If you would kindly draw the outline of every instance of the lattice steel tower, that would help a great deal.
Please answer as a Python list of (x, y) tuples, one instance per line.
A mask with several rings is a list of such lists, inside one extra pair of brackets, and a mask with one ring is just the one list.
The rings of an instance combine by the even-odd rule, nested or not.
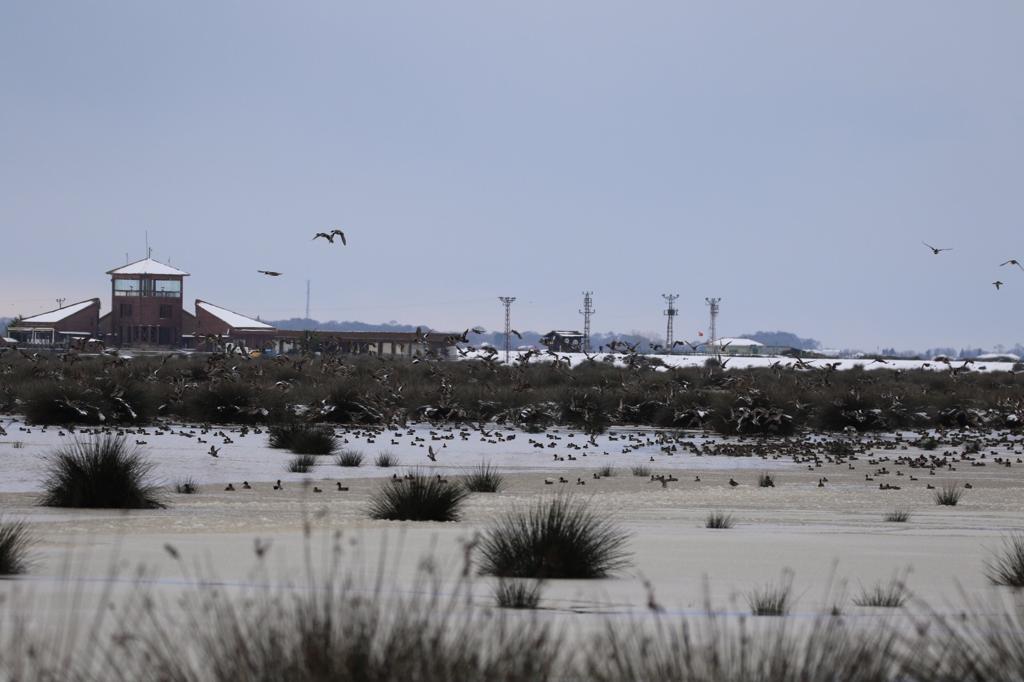
[(583, 348), (585, 352), (590, 352), (591, 348), (590, 342), (591, 330), (591, 316), (596, 313), (592, 306), (592, 290), (583, 292), (584, 298), (583, 309), (579, 311), (584, 317)]
[(663, 298), (667, 302), (668, 306), (664, 313), (667, 318), (666, 329), (666, 336), (665, 347), (667, 352), (671, 352), (673, 345), (673, 321), (678, 312), (673, 303), (679, 298), (679, 294), (662, 294)]
[(507, 297), (503, 296), (498, 299), (504, 305), (505, 311), (505, 363), (508, 364), (510, 360), (511, 340), (511, 322), (510, 313), (511, 305), (516, 299), (516, 297)]
[(721, 297), (717, 297), (713, 298), (709, 297), (705, 299), (706, 303), (709, 307), (710, 313), (710, 327), (709, 331), (710, 335), (710, 345), (714, 345), (717, 340), (717, 317), (719, 313)]

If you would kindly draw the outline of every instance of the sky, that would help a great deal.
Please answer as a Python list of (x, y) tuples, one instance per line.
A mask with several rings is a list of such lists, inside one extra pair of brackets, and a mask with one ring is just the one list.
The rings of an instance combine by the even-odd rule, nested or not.
[[(707, 327), (706, 296), (721, 297), (720, 334), (785, 329), (839, 348), (989, 346), (1023, 341), (1024, 270), (998, 264), (1024, 255), (1024, 5), (1017, 0), (829, 2), (416, 1), (360, 2), (113, 2), (76, 0), (0, 4), (0, 317), (48, 311), (61, 296), (70, 302), (97, 296), (109, 307), (109, 269), (146, 255), (146, 235), (154, 257), (189, 271), (184, 294), (267, 320), (303, 316), (308, 278), (313, 318), (427, 324), (438, 329), (504, 326), (499, 296), (515, 296), (512, 325), (521, 329), (580, 328), (583, 290), (594, 291), (593, 329), (664, 333), (663, 293), (679, 293), (676, 338), (692, 338)], [(349, 246), (310, 241), (315, 231), (343, 228)], [(952, 250), (934, 256), (921, 241)], [(258, 275), (257, 269), (281, 271), (279, 279)]]

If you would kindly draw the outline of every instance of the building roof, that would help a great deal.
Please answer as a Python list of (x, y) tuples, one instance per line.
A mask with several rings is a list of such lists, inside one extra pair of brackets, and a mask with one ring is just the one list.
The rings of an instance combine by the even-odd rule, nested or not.
[(182, 276), (188, 276), (188, 273), (168, 265), (159, 262), (151, 258), (146, 258), (109, 271), (106, 274), (115, 275), (159, 275)]
[(737, 338), (721, 338), (716, 340), (713, 345), (718, 346), (723, 346), (727, 344), (733, 346), (761, 346), (765, 345), (753, 339)]
[(197, 311), (201, 309), (212, 315), (222, 321), (229, 327), (234, 329), (253, 330), (262, 330), (273, 331), (274, 327), (258, 320), (242, 315), (218, 306), (196, 299), (196, 305)]
[(555, 335), (563, 337), (583, 336), (582, 332), (575, 330), (552, 330), (545, 335), (545, 337), (550, 336), (555, 336)]
[(40, 324), (55, 324), (85, 309), (94, 304), (99, 305), (98, 299), (89, 299), (30, 317), (24, 318), (16, 323), (11, 325), (13, 327), (28, 326)]

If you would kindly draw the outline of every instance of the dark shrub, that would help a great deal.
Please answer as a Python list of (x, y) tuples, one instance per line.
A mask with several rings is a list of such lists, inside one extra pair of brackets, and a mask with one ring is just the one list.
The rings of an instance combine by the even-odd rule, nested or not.
[(760, 473), (758, 480), (759, 487), (765, 488), (770, 487), (775, 487), (775, 483), (774, 476), (768, 473)]
[(514, 512), (503, 517), (487, 531), (481, 545), (482, 572), (501, 577), (536, 578), (601, 578), (628, 565), (627, 534), (606, 515), (594, 511), (586, 501), (562, 494), (538, 502), (526, 510)]
[(14, 575), (26, 572), (29, 564), (29, 551), (35, 540), (26, 523), (22, 521), (5, 521), (0, 518), (0, 575)]
[(291, 449), (296, 434), (302, 430), (302, 425), (297, 424), (272, 425), (267, 429), (268, 437), (268, 447), (276, 449)]
[(899, 507), (885, 514), (884, 518), (885, 522), (902, 523), (908, 522), (911, 516), (911, 511), (904, 507)]
[(462, 486), (450, 484), (436, 477), (415, 472), (408, 477), (386, 482), (372, 495), (369, 510), (370, 518), (382, 520), (439, 521), (457, 521), (460, 517), (460, 509), (468, 494)]
[(274, 425), (268, 429), (268, 444), (270, 448), (287, 449), (297, 454), (320, 455), (329, 455), (333, 453), (336, 447), (337, 439), (333, 429), (326, 426), (302, 424)]
[(296, 473), (307, 473), (313, 469), (317, 464), (317, 460), (316, 456), (307, 454), (300, 454), (294, 456), (285, 467), (287, 472)]
[(650, 468), (645, 465), (632, 466), (631, 471), (632, 475), (638, 477), (647, 477), (651, 476), (652, 472)]
[(71, 444), (60, 449), (49, 459), (46, 478), (43, 483), (44, 492), (39, 504), (56, 507), (147, 509), (163, 507), (156, 488), (147, 481), (153, 466), (134, 448), (129, 446), (125, 437), (108, 435), (88, 440), (76, 440)]
[(752, 614), (756, 616), (782, 616), (788, 614), (792, 604), (792, 583), (791, 576), (786, 575), (778, 585), (770, 585), (751, 591), (747, 597)]
[(986, 575), (993, 584), (1007, 586), (1015, 588), (1024, 588), (1024, 534), (1019, 533), (1005, 539), (1005, 543), (1001, 553), (991, 560), (986, 561)]
[(336, 458), (335, 461), (338, 466), (347, 467), (358, 467), (362, 465), (364, 458), (362, 452), (351, 449), (346, 449), (339, 453)]
[(606, 465), (597, 470), (597, 475), (601, 477), (612, 477), (616, 475), (616, 470), (610, 466)]
[(500, 578), (495, 588), (494, 594), (497, 605), (502, 608), (521, 609), (536, 609), (540, 601), (542, 589), (542, 580), (525, 580)]
[(481, 463), (471, 470), (465, 473), (462, 482), (463, 486), (470, 492), (487, 493), (497, 493), (504, 485), (504, 477), (500, 474), (496, 468), (487, 463)]

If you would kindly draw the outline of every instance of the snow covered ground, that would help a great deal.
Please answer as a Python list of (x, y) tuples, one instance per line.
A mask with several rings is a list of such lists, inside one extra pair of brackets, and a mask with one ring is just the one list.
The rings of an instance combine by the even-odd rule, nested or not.
[[(486, 436), (476, 429), (466, 429), (467, 438), (460, 437), (460, 430), (421, 425), (398, 431), (391, 430), (375, 435), (365, 430), (336, 428), (341, 447), (356, 449), (364, 454), (363, 467), (339, 467), (332, 457), (320, 457), (321, 464), (308, 474), (286, 473), (285, 466), (293, 455), (289, 451), (269, 448), (267, 434), (250, 431), (244, 436), (238, 426), (214, 426), (205, 436), (197, 425), (168, 424), (160, 426), (126, 430), (127, 437), (154, 463), (153, 477), (167, 485), (189, 476), (199, 484), (256, 481), (329, 480), (384, 477), (416, 467), (444, 474), (459, 472), (485, 461), (505, 472), (556, 472), (563, 475), (567, 469), (579, 469), (581, 475), (589, 475), (589, 470), (608, 465), (628, 473), (627, 468), (644, 463), (660, 472), (671, 470), (715, 470), (790, 466), (787, 462), (764, 460), (755, 457), (697, 456), (687, 453), (666, 454), (656, 440), (656, 429), (613, 429), (591, 441), (586, 435), (559, 427), (537, 435), (511, 429), (497, 429)], [(76, 436), (59, 428), (28, 426), (13, 416), (0, 419), (8, 435), (0, 438), (0, 492), (39, 492), (47, 456)], [(396, 468), (374, 467), (374, 458), (383, 450), (395, 454), (401, 464)], [(721, 441), (716, 436), (693, 433), (693, 441), (700, 444)], [(436, 463), (427, 459), (430, 446), (437, 452)], [(218, 449), (216, 458), (209, 454), (211, 446)]]

